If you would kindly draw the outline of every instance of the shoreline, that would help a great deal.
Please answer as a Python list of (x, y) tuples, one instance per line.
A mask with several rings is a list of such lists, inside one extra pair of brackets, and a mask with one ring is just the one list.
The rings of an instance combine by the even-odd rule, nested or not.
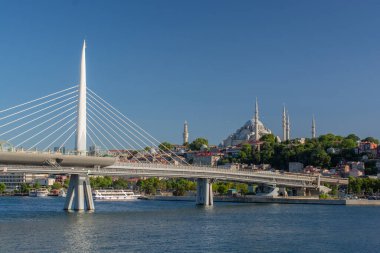
[[(302, 204), (325, 205), (335, 205), (358, 206), (380, 206), (380, 200), (354, 199), (328, 199), (308, 198), (304, 198), (300, 197), (294, 198), (290, 197), (286, 198), (256, 197), (218, 197), (214, 197), (214, 202), (220, 202), (243, 203), (252, 203), (275, 204)], [(146, 200), (163, 201), (191, 201), (195, 202), (195, 196), (150, 196), (145, 198)]]

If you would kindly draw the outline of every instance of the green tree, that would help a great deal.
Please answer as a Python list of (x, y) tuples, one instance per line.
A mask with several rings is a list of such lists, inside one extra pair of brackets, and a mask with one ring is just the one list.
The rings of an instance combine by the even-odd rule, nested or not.
[(52, 190), (53, 189), (57, 190), (62, 188), (62, 185), (60, 183), (56, 182), (54, 182), (52, 186)]
[[(67, 179), (64, 180), (63, 187), (67, 189), (69, 185), (69, 179), (65, 178)], [(91, 179), (91, 178), (90, 177), (90, 179)]]
[(261, 141), (267, 142), (273, 144), (276, 142), (276, 137), (272, 134), (266, 134), (264, 135), (260, 138), (260, 142)]
[(356, 142), (360, 140), (360, 139), (357, 135), (353, 134), (349, 134), (346, 138), (346, 139), (350, 139)]
[(103, 177), (100, 176), (96, 177), (90, 177), (90, 181), (91, 187), (96, 188), (107, 188), (112, 187), (113, 181), (111, 177), (109, 176), (105, 176)]
[(330, 187), (331, 189), (331, 193), (329, 193), (333, 196), (336, 196), (338, 193), (338, 187), (339, 186), (335, 185)]
[(6, 189), (6, 185), (4, 183), (0, 183), (0, 193), (4, 193)]
[(375, 138), (371, 137), (366, 137), (366, 138), (361, 141), (376, 143), (377, 144), (379, 144), (379, 140)]
[(267, 142), (263, 144), (261, 149), (260, 154), (261, 163), (267, 164), (271, 164), (273, 159), (274, 153), (274, 141), (273, 143), (269, 142)]
[(311, 159), (310, 163), (315, 166), (317, 166), (328, 167), (330, 162), (331, 158), (326, 152), (326, 151), (320, 148), (318, 148), (313, 150), (312, 150), (310, 159)]
[(246, 163), (247, 164), (252, 163), (252, 146), (249, 144), (243, 144), (241, 149), (239, 153), (240, 162), (242, 163)]
[(159, 148), (160, 149), (164, 151), (172, 150), (174, 147), (171, 143), (167, 142), (163, 142), (158, 146)]
[(121, 178), (116, 179), (118, 180), (113, 181), (112, 186), (114, 187), (112, 188), (119, 189), (124, 189), (128, 188), (128, 183), (125, 179)]
[(200, 150), (203, 145), (209, 146), (208, 145), (208, 140), (204, 138), (198, 138), (194, 140), (189, 146), (190, 149), (193, 150)]
[(341, 143), (341, 148), (350, 149), (352, 149), (356, 147), (357, 146), (356, 141), (355, 141), (352, 139), (346, 139), (348, 138), (344, 139)]
[(140, 188), (140, 190), (145, 192), (147, 194), (155, 194), (157, 189), (158, 189), (161, 184), (160, 185), (160, 180), (157, 180), (159, 179), (152, 177), (154, 178), (149, 178), (145, 180), (139, 180), (138, 184), (137, 184)]
[(227, 194), (228, 190), (229, 189), (227, 185), (223, 183), (219, 184), (218, 183), (217, 191), (220, 195), (224, 195)]
[(41, 185), (38, 181), (34, 183), (33, 187), (36, 189), (42, 188), (41, 187)]
[(22, 183), (20, 186), (20, 190), (18, 190), (22, 193), (28, 193), (30, 189), (30, 188), (29, 184), (25, 183)]
[(246, 195), (248, 192), (248, 185), (244, 183), (237, 183), (236, 186), (236, 190), (243, 195)]

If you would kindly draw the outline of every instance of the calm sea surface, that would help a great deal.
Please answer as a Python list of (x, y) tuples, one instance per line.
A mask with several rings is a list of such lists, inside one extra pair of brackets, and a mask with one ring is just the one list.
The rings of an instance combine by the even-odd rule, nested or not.
[(218, 203), (212, 208), (197, 208), (193, 202), (155, 201), (111, 202), (95, 202), (96, 208), (95, 213), (67, 213), (62, 210), (64, 198), (0, 197), (0, 252), (380, 252), (380, 207), (363, 207), (304, 205), (255, 204)]

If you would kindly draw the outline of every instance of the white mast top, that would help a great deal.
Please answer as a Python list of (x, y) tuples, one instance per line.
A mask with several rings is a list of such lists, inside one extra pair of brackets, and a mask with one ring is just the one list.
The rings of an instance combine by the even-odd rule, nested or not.
[(87, 117), (86, 112), (86, 55), (85, 57), (86, 42), (84, 41), (83, 43), (81, 63), (80, 74), (79, 95), (78, 104), (78, 111), (76, 139), (76, 151), (78, 155), (86, 155), (87, 148), (86, 147), (86, 121)]

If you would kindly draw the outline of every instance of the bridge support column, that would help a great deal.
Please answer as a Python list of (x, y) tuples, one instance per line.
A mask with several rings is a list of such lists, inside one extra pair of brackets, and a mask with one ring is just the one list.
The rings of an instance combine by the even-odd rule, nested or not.
[(64, 207), (64, 210), (73, 210), (77, 211), (84, 210), (93, 210), (95, 209), (93, 200), (92, 195), (90, 183), (88, 176), (76, 174), (71, 174), (69, 186), (67, 192), (66, 199)]
[(213, 197), (212, 184), (210, 181), (210, 179), (198, 178), (197, 181), (197, 190), (196, 203), (197, 205), (212, 206), (213, 204)]

